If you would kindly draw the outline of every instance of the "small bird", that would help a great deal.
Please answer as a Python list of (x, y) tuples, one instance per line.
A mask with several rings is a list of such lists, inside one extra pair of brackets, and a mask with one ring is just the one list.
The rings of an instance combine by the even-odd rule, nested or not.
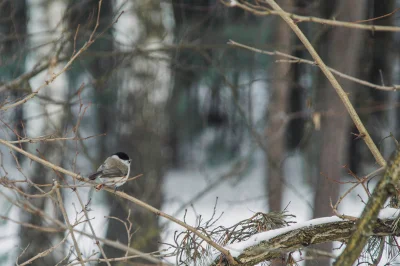
[(97, 171), (89, 176), (89, 180), (95, 180), (96, 178), (100, 178), (102, 183), (100, 188), (105, 185), (106, 186), (114, 186), (115, 189), (120, 186), (124, 184), (127, 180), (129, 176), (130, 172), (130, 166), (131, 160), (127, 154), (123, 152), (118, 152), (107, 158), (101, 166), (97, 170)]

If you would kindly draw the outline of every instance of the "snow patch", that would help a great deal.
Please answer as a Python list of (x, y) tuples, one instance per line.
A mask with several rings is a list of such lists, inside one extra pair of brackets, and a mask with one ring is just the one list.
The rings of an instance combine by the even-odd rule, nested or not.
[(247, 240), (241, 242), (228, 245), (226, 248), (240, 254), (243, 250), (263, 241), (268, 241), (273, 238), (291, 231), (307, 227), (312, 226), (323, 224), (327, 224), (342, 221), (342, 219), (336, 216), (332, 216), (330, 217), (326, 217), (314, 219), (307, 221), (295, 224), (282, 228), (271, 230), (254, 235)]
[(386, 208), (381, 210), (378, 216), (378, 218), (383, 220), (390, 219), (396, 219), (399, 215), (400, 214), (399, 211), (400, 211), (399, 209), (391, 208)]
[[(327, 224), (343, 221), (344, 220), (336, 216), (332, 216), (330, 217), (326, 217), (318, 218), (303, 222), (295, 224), (282, 228), (271, 230), (254, 235), (247, 240), (237, 243), (231, 244), (225, 247), (230, 251), (234, 251), (235, 252), (230, 254), (238, 254), (242, 253), (245, 249), (255, 245), (263, 241), (268, 241), (273, 238), (291, 231), (312, 226)], [(379, 219), (394, 219), (398, 217), (399, 213), (399, 209), (390, 208), (386, 208), (381, 210), (378, 216)]]

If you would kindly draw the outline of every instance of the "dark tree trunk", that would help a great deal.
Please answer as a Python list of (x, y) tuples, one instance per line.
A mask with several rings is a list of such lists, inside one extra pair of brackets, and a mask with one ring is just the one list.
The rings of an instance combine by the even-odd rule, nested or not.
[[(131, 171), (131, 176), (143, 174), (139, 179), (125, 184), (119, 189), (142, 200), (156, 208), (161, 209), (163, 200), (162, 186), (166, 168), (167, 157), (165, 152), (165, 148), (168, 141), (167, 128), (169, 119), (166, 113), (166, 99), (154, 100), (154, 96), (161, 90), (166, 89), (165, 80), (159, 76), (160, 72), (169, 70), (161, 65), (164, 63), (138, 54), (129, 64), (128, 69), (119, 69), (120, 86), (115, 104), (115, 117), (111, 120), (115, 131), (111, 154), (118, 151), (124, 151), (132, 158)], [(136, 205), (118, 199), (112, 195), (108, 197), (110, 208), (110, 215), (125, 220), (130, 212), (130, 219), (133, 223), (131, 247), (138, 249), (144, 252), (151, 252), (159, 250), (160, 235), (159, 218), (152, 213)], [(138, 39), (138, 45), (145, 45), (156, 40), (161, 41), (166, 33), (163, 23), (157, 18), (161, 16), (161, 4), (157, 1), (137, 1), (132, 11), (138, 19), (141, 34)], [(127, 243), (127, 235), (125, 229), (120, 222), (110, 219), (107, 230), (106, 237), (113, 240), (117, 240), (123, 243)], [(104, 250), (109, 257), (123, 257), (124, 252), (106, 246)], [(141, 259), (137, 259), (135, 263), (140, 263)], [(124, 263), (115, 263), (115, 265), (124, 265)]]
[[(70, 93), (73, 94), (81, 86), (80, 82), (82, 73), (88, 70), (93, 81), (93, 100), (96, 110), (95, 121), (84, 120), (81, 126), (94, 134), (107, 133), (106, 137), (101, 137), (97, 139), (97, 148), (99, 152), (95, 155), (99, 165), (104, 158), (118, 152), (118, 125), (119, 121), (118, 116), (117, 100), (118, 94), (121, 89), (113, 72), (118, 66), (119, 61), (116, 57), (106, 56), (102, 57), (90, 56), (80, 60), (79, 65), (77, 65), (68, 72), (70, 85), (72, 89)], [(72, 0), (69, 2), (67, 21), (71, 32), (75, 32), (80, 24), (78, 39), (77, 38), (76, 47), (81, 47), (89, 38), (95, 26), (98, 10), (98, 0), (92, 0), (76, 1)], [(89, 48), (88, 52), (110, 53), (115, 50), (114, 43), (113, 29), (111, 26), (115, 18), (113, 11), (113, 1), (102, 1), (100, 23), (96, 35), (108, 28), (109, 28), (101, 37), (96, 39), (95, 43)], [(107, 234), (107, 238), (112, 239), (122, 239), (121, 243), (127, 243), (126, 239), (126, 232), (121, 232), (121, 224), (115, 229), (112, 220), (108, 225)], [(117, 249), (104, 245), (103, 250), (108, 258), (121, 257), (124, 253)], [(110, 210), (110, 215), (125, 220), (128, 208), (124, 209), (118, 206)], [(120, 150), (129, 154), (133, 152), (125, 147)], [(110, 201), (114, 200), (111, 196)], [(135, 220), (135, 216), (131, 219)]]
[[(372, 138), (376, 141), (382, 140), (389, 135), (389, 131), (397, 137), (397, 115), (398, 109), (389, 107), (397, 104), (398, 96), (396, 92), (390, 92), (382, 91), (372, 88), (363, 88), (355, 93), (356, 95), (355, 105), (367, 111), (358, 113), (362, 120), (366, 125)], [(389, 86), (398, 83), (393, 77), (393, 62), (395, 58), (395, 53), (398, 49), (395, 43), (394, 34), (391, 32), (369, 32), (362, 48), (363, 54), (360, 64), (360, 78), (371, 82), (377, 84)], [(375, 163), (374, 159), (370, 154), (369, 150), (363, 142), (360, 141), (356, 142), (352, 142), (350, 146), (350, 169), (357, 174), (361, 174), (360, 170), (363, 163)], [(388, 14), (395, 9), (395, 1), (391, 0), (385, 1), (374, 0), (376, 1), (369, 1), (369, 8), (368, 17), (375, 18)], [(388, 158), (395, 148), (391, 139), (386, 139), (380, 143), (379, 147), (385, 158)], [(394, 20), (395, 16), (388, 16), (374, 21), (374, 25), (395, 25)], [(352, 132), (356, 132), (357, 129), (353, 126)]]
[[(15, 1), (9, 0), (0, 1), (0, 17), (2, 18), (0, 24), (0, 33), (2, 37), (0, 37), (0, 52), (1, 56), (0, 71), (0, 83), (12, 80), (12, 79), (16, 78), (24, 72), (25, 66), (26, 52), (25, 47), (27, 35), (27, 9), (26, 0), (17, 0)], [(11, 121), (14, 123), (10, 125), (19, 136), (24, 136), (23, 126), (24, 111), (21, 105), (14, 110)], [(13, 89), (9, 94), (11, 96), (9, 100), (15, 100), (20, 98), (27, 92), (23, 90), (30, 88), (24, 84), (21, 87)], [(21, 154), (16, 154), (18, 160), (22, 163), (24, 158)], [(12, 136), (17, 140), (17, 136)], [(24, 148), (27, 145), (23, 145)]]
[[(202, 55), (196, 51), (183, 49), (178, 49), (172, 58), (171, 66), (173, 70), (173, 85), (171, 97), (168, 106), (168, 111), (170, 115), (171, 121), (169, 136), (171, 151), (171, 162), (173, 167), (177, 167), (182, 166), (182, 144), (191, 140), (198, 130), (202, 125), (199, 109), (198, 95), (195, 91), (197, 90), (197, 84), (204, 74), (202, 71), (197, 71), (198, 68), (205, 68), (207, 64)], [(209, 41), (203, 39), (212, 18), (210, 4), (210, 0), (204, 0), (196, 1), (195, 5), (192, 0), (177, 0), (173, 5), (174, 17), (176, 25), (174, 31), (176, 45), (182, 42), (189, 43), (195, 40), (200, 43)], [(205, 52), (209, 54), (210, 50)]]
[[(5, 38), (0, 40), (0, 52), (1, 56), (0, 73), (1, 82), (5, 82), (16, 78), (24, 72), (25, 68), (27, 28), (27, 5), (25, 0), (8, 0), (0, 2), (0, 30), (1, 36)], [(21, 249), (28, 247), (24, 254), (19, 259), (19, 263), (24, 262), (39, 253), (53, 246), (53, 241), (57, 235), (46, 233), (21, 226), (19, 230), (20, 242)], [(24, 119), (24, 109), (22, 105), (13, 110), (12, 117), (13, 124), (10, 124), (11, 128), (20, 136), (25, 137), (22, 124)], [(40, 184), (52, 180), (48, 176), (48, 171), (42, 167), (38, 166), (31, 180), (32, 182)], [(55, 265), (57, 262), (57, 255), (62, 257), (63, 252), (50, 254), (44, 258), (34, 261), (31, 265)], [(21, 220), (28, 223), (41, 226), (44, 221), (41, 216), (25, 212), (21, 214)], [(29, 87), (24, 84), (21, 87), (15, 88), (9, 93), (10, 99), (15, 100), (21, 98)], [(45, 209), (46, 198), (32, 199), (31, 203), (41, 209)], [(31, 186), (27, 187), (27, 193), (37, 193), (37, 189)], [(16, 154), (19, 163), (22, 164), (25, 157), (20, 154)], [(17, 140), (17, 136), (12, 136)]]
[[(394, 51), (395, 51), (399, 48), (394, 45), (394, 34), (391, 32), (376, 32), (369, 34), (369, 43), (371, 43), (372, 49), (372, 56), (370, 73), (368, 75), (372, 82), (378, 84), (390, 85), (393, 84), (392, 74), (393, 70)], [(375, 112), (369, 117), (368, 121), (372, 130), (372, 136), (376, 139), (381, 139), (389, 135), (383, 132), (382, 127), (389, 127), (387, 131), (395, 132), (391, 124), (390, 117), (389, 113), (393, 112), (391, 109)], [(390, 93), (373, 89), (369, 89), (373, 100), (368, 104), (377, 105), (381, 105), (386, 108), (388, 105), (397, 103), (397, 92)], [(395, 1), (393, 0), (384, 1), (374, 0), (372, 8), (369, 17), (380, 17), (394, 11), (395, 9)], [(392, 141), (384, 141), (382, 146), (384, 154), (387, 158), (395, 149)], [(393, 20), (397, 17), (393, 16), (389, 16), (378, 20), (373, 24), (382, 25), (394, 25)]]
[[(82, 127), (92, 127), (97, 124), (97, 131), (93, 134), (107, 133), (108, 138), (99, 138), (98, 145), (100, 151), (98, 154), (99, 160), (115, 152), (110, 148), (117, 143), (111, 139), (116, 139), (114, 127), (109, 125), (115, 119), (116, 111), (115, 112), (118, 89), (113, 72), (118, 65), (118, 59), (111, 56), (98, 57), (93, 56), (91, 57), (85, 57), (85, 60), (80, 60), (80, 65), (76, 64), (72, 69), (68, 71), (69, 79), (71, 89), (70, 94), (74, 94), (81, 85), (81, 75), (87, 69), (92, 77), (94, 90), (94, 97), (93, 101), (97, 108), (96, 123), (91, 120), (87, 121), (83, 118), (86, 123), (82, 123)], [(89, 38), (94, 28), (96, 23), (99, 1), (93, 0), (75, 1), (71, 0), (69, 6), (67, 19), (70, 31), (75, 33), (80, 24), (79, 32), (76, 44), (78, 50)], [(113, 11), (113, 1), (102, 1), (100, 23), (96, 34), (103, 32), (107, 27), (108, 29), (101, 37), (96, 39), (95, 43), (90, 47), (88, 52), (111, 53), (114, 49), (114, 40), (111, 26), (115, 18)], [(71, 43), (71, 48), (73, 47), (73, 43)]]
[[(349, 143), (352, 139), (350, 132), (351, 122), (350, 118), (346, 112), (342, 103), (334, 90), (322, 72), (319, 77), (320, 81), (317, 87), (317, 106), (319, 111), (329, 112), (331, 115), (322, 117), (321, 125), (321, 129), (318, 134), (321, 140), (321, 144), (319, 156), (319, 170), (322, 174), (317, 178), (314, 185), (316, 193), (314, 200), (314, 217), (321, 217), (333, 215), (330, 205), (330, 199), (333, 203), (337, 200), (339, 192), (339, 184), (331, 180), (340, 180), (344, 173), (342, 166), (348, 163), (347, 151)], [(340, 71), (353, 76), (357, 76), (361, 54), (362, 41), (365, 33), (345, 28), (333, 28), (326, 35), (320, 47), (319, 52), (326, 64)], [(338, 12), (341, 20), (350, 21), (357, 21), (365, 18), (367, 5), (344, 0), (339, 0), (334, 3), (327, 3), (322, 6), (326, 10), (333, 10), (331, 5), (337, 9), (333, 12)], [(351, 100), (354, 84), (345, 80), (339, 80), (343, 88), (349, 95)], [(331, 251), (332, 247), (331, 242), (320, 246), (324, 250)], [(329, 261), (321, 261), (319, 265), (330, 265)]]
[[(152, 63), (150, 59), (138, 56), (133, 59), (129, 58), (97, 57), (89, 58), (82, 62), (89, 70), (94, 80), (94, 92), (97, 109), (97, 120), (98, 132), (108, 134), (99, 140), (100, 151), (97, 156), (100, 161), (114, 153), (121, 151), (125, 152), (132, 158), (131, 175), (144, 174), (139, 179), (125, 184), (119, 189), (140, 199), (157, 208), (161, 208), (162, 198), (162, 187), (165, 165), (163, 150), (166, 141), (165, 130), (166, 117), (163, 103), (156, 104), (149, 101), (151, 94), (161, 87), (156, 81), (157, 66)], [(116, 217), (125, 221), (130, 211), (130, 220), (133, 224), (131, 246), (145, 252), (158, 251), (159, 233), (158, 218), (151, 213), (135, 205), (119, 199), (112, 195), (107, 195), (110, 211), (109, 216)], [(159, 20), (153, 21), (149, 12), (160, 12), (160, 4), (154, 1), (146, 2), (135, 2), (130, 12), (137, 16), (139, 22), (138, 31), (142, 34), (138, 39), (138, 44), (145, 44), (148, 39), (161, 38), (164, 34), (163, 27)], [(97, 14), (98, 1), (86, 1), (80, 2), (72, 1), (70, 6), (77, 11), (72, 12), (69, 21), (71, 31), (75, 31), (78, 24), (81, 24), (80, 32), (89, 32), (79, 38), (81, 42), (86, 41), (94, 25), (95, 20), (88, 20), (92, 14)], [(106, 238), (127, 244), (127, 234), (125, 228), (120, 222), (109, 218)], [(102, 38), (96, 40), (90, 51), (109, 52), (114, 50), (112, 33), (110, 29)], [(112, 24), (113, 18), (113, 7), (111, 1), (103, 1), (101, 12), (101, 22), (97, 32), (101, 32), (104, 28)], [(122, 257), (125, 252), (106, 245), (103, 248), (108, 258)], [(123, 60), (129, 67), (125, 69), (119, 65), (119, 60)], [(76, 69), (71, 78), (77, 77), (81, 70)], [(118, 65), (117, 76), (112, 72)], [(114, 262), (113, 265), (125, 265), (121, 262)], [(80, 83), (74, 86), (79, 87)]]
[[(269, 207), (269, 211), (281, 211), (283, 187), (284, 182), (283, 167), (283, 162), (286, 155), (286, 124), (283, 118), (286, 115), (289, 108), (289, 102), (290, 88), (293, 83), (293, 74), (290, 64), (277, 63), (272, 65), (273, 69), (273, 79), (274, 81), (271, 85), (270, 94), (270, 98), (268, 106), (268, 123), (266, 131), (267, 153), (266, 160), (267, 158), (267, 183), (266, 183)], [(276, 30), (274, 39), (277, 44), (277, 50), (291, 54), (291, 49), (292, 43), (291, 39), (292, 33), (290, 27), (280, 18), (277, 22)], [(291, 1), (288, 1), (281, 7), (285, 10), (290, 10), (292, 6)]]

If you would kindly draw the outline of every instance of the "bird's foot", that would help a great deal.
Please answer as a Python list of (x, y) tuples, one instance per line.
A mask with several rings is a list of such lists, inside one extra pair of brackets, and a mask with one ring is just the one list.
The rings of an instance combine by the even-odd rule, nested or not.
[(99, 191), (104, 187), (104, 184), (99, 184), (95, 186), (95, 188), (98, 192)]

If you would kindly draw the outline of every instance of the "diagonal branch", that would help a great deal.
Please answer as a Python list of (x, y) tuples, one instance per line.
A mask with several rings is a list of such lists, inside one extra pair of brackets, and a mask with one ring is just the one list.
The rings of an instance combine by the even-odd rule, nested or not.
[[(91, 34), (89, 39), (69, 60), (61, 70), (56, 73), (52, 73), (51, 77), (48, 79), (34, 91), (23, 98), (19, 100), (14, 103), (0, 106), (0, 110), (3, 111), (13, 108), (25, 103), (36, 96), (42, 89), (46, 87), (50, 84), (62, 74), (68, 70), (76, 59), (82, 54), (95, 42), (97, 38), (101, 36), (105, 31), (101, 32), (96, 36), (94, 36), (96, 32), (99, 25), (101, 6), (103, 0), (99, 0), (97, 17), (96, 24)], [(122, 13), (114, 20), (114, 21), (110, 26), (105, 29), (106, 30), (117, 22)]]
[[(148, 210), (173, 222), (178, 224), (192, 232), (201, 238), (211, 246), (220, 252), (225, 255), (226, 259), (233, 265), (236, 264), (228, 250), (224, 249), (224, 248), (213, 241), (208, 237), (197, 230), (193, 227), (172, 216), (165, 213), (142, 201), (123, 192), (117, 191), (115, 193), (114, 189), (104, 188), (107, 192), (113, 193), (134, 203)], [(37, 162), (47, 167), (64, 174), (69, 176), (80, 181), (89, 182), (86, 180), (80, 175), (53, 164), (32, 154), (13, 145), (6, 141), (7, 140), (0, 139), (0, 143), (26, 156), (32, 160)]]
[[(20, 222), (6, 217), (0, 216), (0, 219), (4, 219), (21, 225), (27, 227), (31, 228), (34, 230), (39, 230), (50, 233), (55, 232), (60, 232), (68, 230), (68, 228), (65, 224), (44, 212), (43, 210), (33, 205), (27, 200), (25, 199), (21, 201), (12, 199), (0, 190), (0, 195), (7, 199), (7, 201), (16, 206), (26, 211), (30, 212), (43, 217), (47, 220), (58, 226), (60, 228), (52, 227), (54, 228), (46, 227), (40, 227), (27, 223)], [(138, 250), (125, 245), (119, 242), (99, 237), (95, 238), (92, 234), (73, 228), (73, 231), (79, 234), (103, 243), (111, 247), (124, 251), (126, 251), (132, 254), (137, 255), (146, 260), (150, 262), (158, 265), (162, 265), (164, 263), (160, 260), (147, 253), (144, 253)]]
[(396, 194), (395, 184), (398, 184), (400, 179), (400, 145), (398, 147), (390, 159), (384, 175), (379, 181), (374, 190), (365, 207), (361, 217), (357, 223), (355, 232), (347, 244), (345, 249), (335, 263), (335, 265), (347, 265), (351, 266), (359, 256), (367, 242), (371, 234), (371, 231), (374, 225), (379, 212), (384, 205), (389, 196)]
[(48, 249), (37, 254), (33, 257), (21, 264), (16, 263), (18, 264), (16, 265), (23, 266), (27, 265), (32, 264), (33, 261), (39, 258), (47, 256), (48, 254), (52, 252), (56, 249), (66, 241), (68, 236), (69, 236), (69, 232), (60, 242)]

